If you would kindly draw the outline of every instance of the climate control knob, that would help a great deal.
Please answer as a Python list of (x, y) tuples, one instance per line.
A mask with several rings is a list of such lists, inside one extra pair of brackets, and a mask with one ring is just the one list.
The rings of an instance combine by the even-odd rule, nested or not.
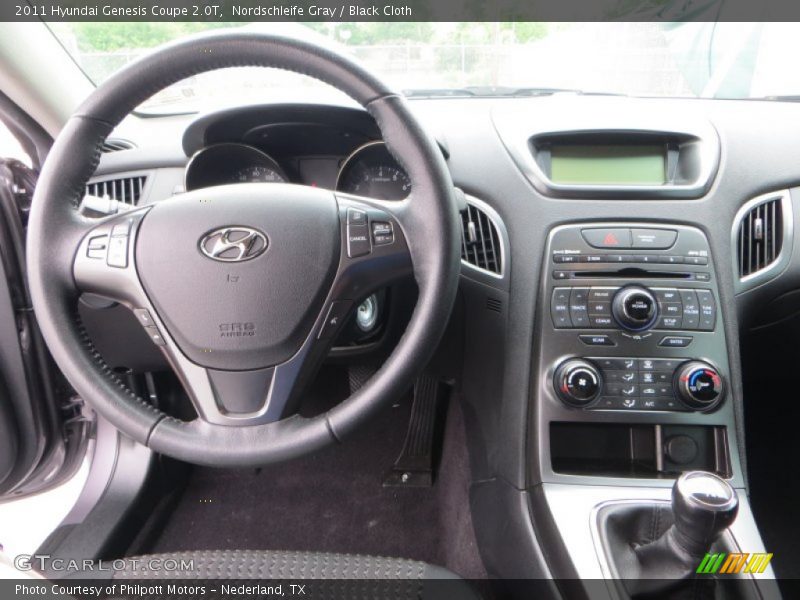
[(651, 291), (644, 287), (638, 286), (626, 286), (617, 291), (612, 301), (611, 311), (616, 321), (623, 329), (634, 332), (643, 331), (652, 327), (656, 322), (658, 315), (658, 305), (657, 300)]
[(697, 410), (709, 410), (717, 405), (722, 400), (724, 389), (724, 381), (716, 369), (707, 363), (700, 361), (691, 361), (681, 366), (676, 372), (674, 386), (680, 399), (688, 406)]
[(602, 389), (602, 380), (599, 370), (590, 362), (578, 359), (572, 359), (564, 362), (556, 369), (554, 380), (555, 388), (559, 396), (566, 404), (576, 407), (583, 407), (587, 406), (597, 399)]

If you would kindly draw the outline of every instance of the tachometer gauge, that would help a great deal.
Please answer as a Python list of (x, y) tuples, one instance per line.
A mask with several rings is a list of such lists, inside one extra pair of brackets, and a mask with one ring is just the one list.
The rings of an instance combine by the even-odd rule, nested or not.
[(270, 183), (277, 183), (286, 182), (284, 175), (276, 169), (268, 166), (260, 165), (255, 165), (241, 168), (235, 175), (234, 182), (249, 183), (259, 182)]
[(359, 148), (345, 160), (338, 176), (336, 190), (381, 200), (401, 200), (407, 197), (411, 190), (411, 183), (409, 177), (387, 150), (384, 142), (372, 142)]

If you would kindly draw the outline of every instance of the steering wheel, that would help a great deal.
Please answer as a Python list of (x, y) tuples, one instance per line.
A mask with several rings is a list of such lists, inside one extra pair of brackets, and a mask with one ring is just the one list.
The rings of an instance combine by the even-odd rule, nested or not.
[[(444, 331), (456, 294), (460, 260), (460, 224), (451, 180), (439, 148), (410, 113), (406, 101), (353, 61), (318, 45), (275, 35), (229, 32), (194, 37), (165, 46), (122, 69), (95, 90), (68, 121), (53, 145), (40, 176), (30, 212), (27, 249), (30, 292), (41, 331), (58, 366), (78, 393), (122, 432), (153, 450), (192, 463), (221, 466), (261, 465), (308, 453), (344, 437), (384, 404), (405, 391), (429, 360)], [(237, 66), (275, 67), (314, 77), (348, 94), (375, 118), (387, 147), (411, 177), (412, 193), (404, 202), (383, 202), (301, 185), (266, 183), (227, 185), (184, 193), (160, 202), (101, 219), (86, 219), (78, 210), (87, 182), (98, 164), (102, 142), (130, 111), (164, 87), (204, 71)], [(301, 389), (327, 352), (339, 325), (358, 300), (396, 279), (412, 274), (418, 282), (418, 299), (406, 331), (381, 368), (362, 388), (327, 413), (310, 418), (295, 414)], [(101, 294), (130, 307), (168, 359), (195, 407), (198, 417), (186, 422), (167, 415), (126, 388), (93, 348), (77, 314), (77, 300), (81, 292)]]

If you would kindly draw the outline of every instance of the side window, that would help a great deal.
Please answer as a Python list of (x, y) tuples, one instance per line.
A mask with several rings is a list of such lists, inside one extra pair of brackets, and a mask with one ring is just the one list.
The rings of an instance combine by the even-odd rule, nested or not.
[(31, 159), (27, 154), (17, 139), (1, 120), (0, 122), (0, 158), (13, 158), (18, 160), (30, 167), (32, 163)]

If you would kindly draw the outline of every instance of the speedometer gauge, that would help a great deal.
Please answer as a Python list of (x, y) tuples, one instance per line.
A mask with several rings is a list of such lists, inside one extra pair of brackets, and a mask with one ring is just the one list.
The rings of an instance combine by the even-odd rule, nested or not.
[(277, 183), (286, 182), (286, 178), (276, 169), (268, 166), (260, 165), (255, 165), (241, 168), (235, 175), (234, 182), (249, 183), (259, 182), (270, 183)]
[(407, 197), (411, 190), (411, 183), (407, 174), (391, 155), (383, 142), (372, 142), (359, 148), (346, 159), (340, 171), (337, 181), (337, 190), (376, 199), (387, 200), (401, 200)]

